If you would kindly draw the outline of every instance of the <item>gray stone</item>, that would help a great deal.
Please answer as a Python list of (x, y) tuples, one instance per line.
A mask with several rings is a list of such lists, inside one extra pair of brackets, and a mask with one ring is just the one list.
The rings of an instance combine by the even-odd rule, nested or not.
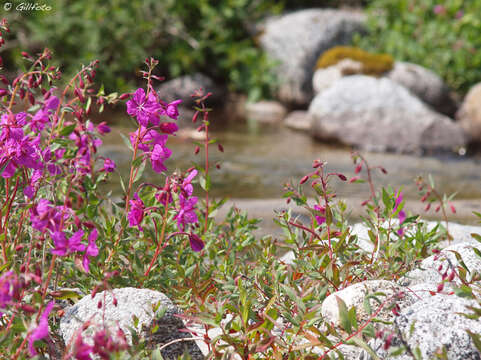
[(394, 68), (386, 75), (388, 78), (405, 87), (412, 93), (431, 106), (435, 110), (452, 117), (456, 111), (457, 107), (456, 103), (450, 94), (450, 90), (440, 77), (432, 71), (426, 68), (416, 64), (405, 62), (395, 62)]
[(297, 110), (289, 113), (284, 120), (285, 126), (289, 128), (294, 130), (305, 131), (309, 131), (311, 127), (311, 123), (312, 119), (310, 115), (307, 111)]
[(170, 102), (179, 99), (183, 100), (179, 107), (179, 121), (183, 126), (188, 125), (192, 125), (191, 121), (194, 114), (193, 108), (195, 104), (194, 99), (191, 95), (201, 87), (205, 93), (212, 92), (212, 94), (206, 101), (206, 106), (212, 106), (219, 103), (224, 100), (226, 91), (223, 88), (217, 85), (208, 77), (200, 73), (196, 73), (191, 75), (182, 76), (160, 84), (157, 89), (160, 99), (166, 102)]
[[(453, 296), (439, 294), (429, 298), (419, 301), (403, 310), (395, 320), (395, 325), (399, 332), (394, 338), (392, 343), (396, 346), (405, 342), (412, 351), (418, 347), (423, 359), (432, 359), (436, 358), (435, 354), (444, 348), (447, 354), (447, 359), (454, 360), (480, 360), (481, 356), (474, 345), (466, 330), (470, 330), (474, 333), (481, 334), (481, 321), (469, 319), (461, 315), (462, 313), (469, 314), (473, 313), (465, 306), (479, 306), (475, 301)], [(371, 347), (381, 359), (390, 359), (389, 350), (384, 350), (382, 346), (384, 342), (379, 339), (369, 341)], [(364, 350), (358, 359), (363, 360), (372, 359)], [(414, 359), (408, 353), (394, 359), (407, 360)]]
[(296, 105), (304, 106), (308, 104), (313, 97), (312, 78), (316, 61), (323, 52), (336, 45), (348, 44), (351, 40), (354, 33), (363, 31), (364, 14), (350, 11), (325, 9), (308, 9), (291, 13), (265, 22), (259, 41), (261, 46), (271, 59), (280, 62), (276, 72), (281, 83), (278, 95), (281, 101)]
[[(79, 302), (67, 309), (60, 323), (60, 332), (67, 347), (75, 340), (73, 336), (78, 334), (84, 323), (88, 321), (90, 325), (82, 332), (85, 342), (92, 343), (92, 337), (96, 331), (105, 327), (115, 334), (120, 327), (126, 335), (128, 343), (132, 344), (131, 328), (135, 328), (134, 316), (139, 320), (136, 329), (137, 335), (147, 339), (152, 345), (160, 345), (176, 339), (192, 337), (187, 332), (179, 331), (185, 328), (183, 321), (177, 316), (180, 312), (170, 299), (160, 292), (147, 289), (127, 288), (118, 289), (108, 290), (96, 294), (94, 298), (90, 295), (83, 297)], [(182, 341), (173, 344), (162, 350), (162, 356), (166, 359), (176, 359), (187, 350), (193, 359), (203, 359), (203, 356), (194, 341)], [(152, 335), (150, 330), (154, 325), (158, 325), (158, 330)], [(156, 319), (156, 314), (165, 310), (164, 314), (160, 319)], [(160, 304), (155, 313), (153, 307)], [(117, 302), (117, 306), (114, 305), (114, 297)], [(101, 308), (97, 307), (101, 301)]]
[(337, 64), (324, 68), (317, 69), (314, 73), (313, 80), (313, 88), (315, 93), (317, 94), (325, 90), (334, 84), (338, 80), (347, 75), (362, 74), (363, 69), (363, 65), (359, 62), (347, 58), (340, 61)]
[[(364, 308), (363, 303), (367, 295), (379, 292), (385, 294), (376, 296), (382, 302), (387, 301), (376, 318), (391, 322), (395, 316), (389, 308), (396, 303), (403, 308), (419, 300), (410, 293), (405, 291), (405, 289), (393, 282), (382, 280), (369, 280), (354, 284), (334, 293), (330, 294), (322, 303), (321, 313), (327, 321), (337, 326), (341, 325), (338, 302), (336, 298), (343, 300), (349, 310), (353, 305), (356, 309), (356, 313), (359, 325), (366, 322), (371, 315), (367, 313)], [(373, 299), (369, 299), (373, 312), (381, 305)]]
[(330, 87), (315, 97), (309, 108), (309, 112), (313, 116), (312, 129), (312, 135), (322, 140), (334, 140), (366, 150), (377, 151), (387, 151), (419, 153), (427, 151), (453, 150), (458, 147), (465, 145), (465, 137), (462, 129), (448, 118), (431, 110), (421, 101), (403, 87), (389, 79), (385, 78), (378, 79), (362, 75), (353, 75), (338, 80)]
[(470, 89), (467, 95), (466, 95), (460, 108), (456, 115), (456, 117), (460, 124), (468, 135), (472, 141), (481, 142), (481, 83), (478, 83)]
[(249, 120), (266, 123), (276, 123), (281, 122), (284, 118), (287, 111), (285, 107), (280, 103), (276, 101), (261, 101), (253, 103), (252, 102), (246, 103), (246, 115)]
[[(426, 258), (422, 261), (418, 269), (415, 269), (407, 273), (403, 278), (399, 280), (399, 283), (405, 286), (410, 286), (421, 283), (428, 283), (439, 284), (442, 280), (442, 274), (446, 272), (448, 276), (454, 268), (457, 272), (460, 265), (460, 263), (453, 252), (458, 252), (469, 271), (467, 277), (469, 281), (475, 271), (481, 274), (481, 259), (472, 248), (475, 247), (481, 251), (481, 244), (463, 243), (456, 243), (445, 248), (438, 254), (433, 255)], [(455, 275), (454, 283), (459, 284), (461, 283), (460, 279)], [(441, 265), (441, 270), (438, 269)]]

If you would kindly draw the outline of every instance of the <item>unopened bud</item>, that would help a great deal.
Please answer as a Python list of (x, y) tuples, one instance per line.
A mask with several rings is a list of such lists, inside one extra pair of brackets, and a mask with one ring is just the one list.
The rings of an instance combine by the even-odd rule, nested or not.
[(300, 184), (303, 184), (307, 182), (309, 178), (309, 177), (310, 176), (306, 175), (300, 180)]
[(360, 173), (361, 169), (362, 171), (362, 163), (360, 163), (356, 166), (355, 171), (356, 174)]
[(438, 293), (441, 292), (444, 288), (444, 283), (442, 282), (440, 283), (439, 283), (437, 287), (437, 291)]
[(192, 119), (192, 123), (195, 123), (197, 120), (199, 113), (199, 111), (196, 111), (193, 116)]
[(196, 155), (199, 153), (200, 149), (200, 147), (198, 146), (196, 146), (194, 152), (195, 156)]
[(124, 100), (130, 97), (132, 95), (129, 93), (125, 93), (121, 95), (120, 95), (119, 99), (122, 100)]
[(218, 149), (220, 152), (224, 152), (224, 150), (223, 146), (219, 143), (218, 144)]

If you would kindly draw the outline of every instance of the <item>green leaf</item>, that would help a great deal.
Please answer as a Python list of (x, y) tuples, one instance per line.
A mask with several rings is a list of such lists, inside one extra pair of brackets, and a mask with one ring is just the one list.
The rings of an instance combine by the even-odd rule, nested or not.
[(365, 351), (369, 353), (369, 354), (373, 360), (381, 360), (368, 344), (358, 336), (355, 336), (351, 338), (349, 342), (351, 342), (365, 350)]
[(127, 138), (124, 134), (120, 133), (120, 135), (124, 143), (127, 147), (129, 149), (132, 151), (133, 151), (132, 145), (129, 138)]
[(67, 136), (69, 135), (75, 130), (76, 124), (72, 124), (72, 125), (67, 126), (62, 129), (59, 134), (62, 136)]
[(471, 330), (466, 330), (469, 335), (471, 338), (475, 346), (480, 353), (481, 353), (481, 334), (477, 334), (470, 331)]
[(199, 183), (202, 189), (207, 192), (210, 190), (211, 184), (211, 180), (210, 175), (206, 175), (208, 176), (201, 176), (199, 180)]
[(345, 303), (340, 297), (336, 296), (336, 300), (338, 305), (339, 315), (340, 320), (342, 328), (348, 333), (352, 333), (352, 325), (350, 319), (349, 312)]

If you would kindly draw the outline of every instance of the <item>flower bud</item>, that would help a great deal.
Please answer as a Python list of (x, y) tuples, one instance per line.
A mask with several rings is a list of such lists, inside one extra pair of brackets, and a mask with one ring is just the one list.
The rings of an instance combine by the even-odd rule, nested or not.
[(121, 95), (120, 95), (119, 99), (122, 100), (124, 100), (130, 97), (132, 95), (129, 93), (125, 93)]
[(439, 283), (437, 287), (437, 291), (438, 293), (441, 292), (444, 288), (444, 283), (442, 282), (440, 283)]
[(309, 178), (308, 174), (307, 176), (306, 174), (300, 181), (300, 183), (301, 185), (307, 182)]
[(220, 152), (224, 152), (224, 150), (223, 146), (219, 143), (218, 144), (218, 149)]
[(360, 163), (356, 166), (355, 171), (356, 174), (360, 173), (361, 169), (362, 171), (362, 163)]
[(198, 146), (196, 146), (194, 152), (195, 156), (196, 155), (199, 153), (200, 149), (200, 147)]

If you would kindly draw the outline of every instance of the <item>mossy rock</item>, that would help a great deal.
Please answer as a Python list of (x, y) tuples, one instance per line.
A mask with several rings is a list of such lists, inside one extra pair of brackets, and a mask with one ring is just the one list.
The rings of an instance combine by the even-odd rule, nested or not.
[(344, 59), (351, 59), (361, 63), (362, 65), (362, 73), (369, 75), (380, 75), (392, 69), (394, 65), (394, 60), (392, 56), (388, 54), (376, 54), (367, 52), (357, 47), (341, 46), (336, 46), (323, 53), (319, 58), (316, 65), (316, 69), (325, 68), (336, 64)]

